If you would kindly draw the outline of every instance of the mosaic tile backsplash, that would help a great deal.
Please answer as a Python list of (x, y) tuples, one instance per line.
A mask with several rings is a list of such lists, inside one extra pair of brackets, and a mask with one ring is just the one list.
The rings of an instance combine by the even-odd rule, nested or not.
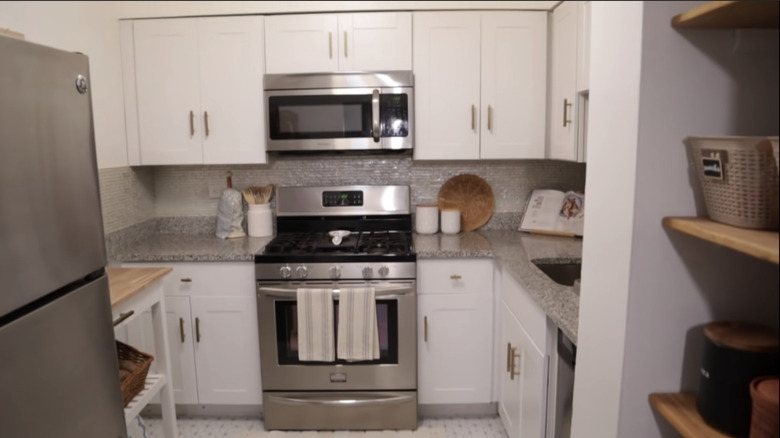
[(154, 181), (153, 168), (134, 168), (125, 167), (99, 170), (99, 182), (105, 234), (121, 230), (148, 220), (154, 217), (155, 206)]
[(215, 217), (219, 199), (209, 197), (209, 187), (219, 190), (225, 187), (227, 171), (232, 172), (233, 186), (239, 190), (245, 187), (272, 184), (279, 186), (395, 184), (411, 186), (412, 205), (436, 200), (441, 186), (451, 177), (465, 173), (477, 175), (485, 179), (491, 186), (495, 199), (495, 215), (483, 228), (490, 229), (514, 228), (519, 222), (519, 214), (523, 211), (530, 192), (536, 188), (567, 190), (584, 190), (586, 164), (550, 160), (472, 161), (413, 161), (409, 155), (333, 156), (282, 156), (269, 156), (269, 163), (265, 165), (205, 166), (171, 166), (106, 169), (100, 171), (100, 178), (106, 233), (111, 233), (153, 218)]

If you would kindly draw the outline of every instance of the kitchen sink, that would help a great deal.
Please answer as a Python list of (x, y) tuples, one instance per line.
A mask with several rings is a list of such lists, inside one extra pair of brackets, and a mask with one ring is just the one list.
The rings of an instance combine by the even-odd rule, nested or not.
[(555, 282), (562, 285), (573, 286), (575, 281), (581, 279), (581, 263), (541, 263), (533, 262), (542, 272)]

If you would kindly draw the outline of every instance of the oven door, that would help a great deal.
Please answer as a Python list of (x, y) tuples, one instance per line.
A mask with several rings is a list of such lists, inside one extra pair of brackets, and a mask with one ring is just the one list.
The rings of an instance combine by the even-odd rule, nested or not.
[(385, 149), (412, 149), (411, 126), (412, 88), (406, 87), (388, 88), (354, 88), (266, 91), (268, 151), (360, 150)]
[[(416, 282), (412, 280), (389, 281), (350, 281), (332, 282), (328, 281), (286, 282), (258, 281), (257, 296), (262, 383), (263, 391), (321, 390), (416, 390)], [(297, 313), (296, 296), (298, 288), (334, 288), (334, 320), (338, 312), (338, 288), (374, 286), (380, 347), (380, 359), (372, 361), (348, 362), (340, 360), (333, 362), (303, 362), (298, 359), (297, 340)]]

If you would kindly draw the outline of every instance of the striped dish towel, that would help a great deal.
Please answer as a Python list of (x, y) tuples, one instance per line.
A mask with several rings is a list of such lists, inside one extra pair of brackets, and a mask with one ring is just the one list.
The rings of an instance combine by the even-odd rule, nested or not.
[(340, 290), (339, 299), (337, 358), (349, 361), (374, 360), (380, 358), (374, 287), (364, 288), (344, 288)]
[(318, 361), (331, 362), (335, 361), (334, 354), (333, 311), (332, 289), (318, 289), (298, 288), (297, 293), (298, 352), (299, 361)]

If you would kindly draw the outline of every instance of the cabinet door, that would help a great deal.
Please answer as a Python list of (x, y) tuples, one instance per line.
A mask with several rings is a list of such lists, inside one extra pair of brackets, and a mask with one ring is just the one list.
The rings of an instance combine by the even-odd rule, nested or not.
[(338, 71), (338, 43), (337, 14), (312, 14), (310, 15), (301, 15), (267, 16), (265, 22), (265, 45), (266, 61), (265, 72), (269, 74), (284, 73), (329, 72)]
[(450, 294), (418, 296), (418, 328), (418, 344), (419, 402), (425, 404), (491, 403), (492, 370), (492, 300), (486, 299), (484, 295)]
[(519, 344), (518, 340), (521, 336), (521, 329), (519, 323), (503, 303), (499, 305), (500, 312), (500, 340), (497, 358), (499, 373), (499, 386), (498, 405), (499, 415), (509, 438), (519, 438), (522, 383), (519, 377), (510, 375), (512, 361), (514, 352), (513, 347), (516, 348)]
[(204, 164), (265, 163), (264, 115), (262, 78), (264, 65), (263, 34), (263, 17), (255, 16), (240, 17), (219, 17), (198, 19), (197, 25), (200, 54), (200, 78), (201, 112), (196, 116), (202, 121), (203, 159)]
[(548, 158), (567, 160), (577, 160), (575, 117), (576, 101), (577, 31), (578, 19), (577, 12), (578, 2), (567, 1), (560, 4), (552, 13), (552, 58), (551, 67), (552, 75), (550, 110), (549, 116), (550, 130), (550, 143)]
[(135, 64), (140, 160), (145, 165), (186, 164), (201, 164), (203, 160), (201, 134), (198, 46), (195, 19), (160, 19), (134, 21)]
[(413, 26), (413, 61), (415, 80), (415, 142), (414, 159), (479, 159), (480, 113), (480, 15), (470, 12), (415, 12)]
[(591, 13), (591, 1), (584, 1), (580, 7), (578, 35), (577, 69), (576, 90), (580, 92), (589, 90), (590, 53)]
[(339, 49), (339, 70), (344, 71), (379, 71), (412, 70), (412, 21), (410, 12), (388, 12), (386, 13), (358, 13), (342, 14), (338, 15)]
[[(167, 330), (169, 337), (169, 344), (172, 376), (170, 378), (176, 404), (198, 404), (197, 384), (191, 325), (190, 302), (189, 297), (169, 296), (165, 298)], [(128, 342), (142, 351), (155, 352), (154, 332), (152, 326), (151, 311), (146, 311), (128, 327)], [(156, 367), (157, 362), (153, 361), (150, 367), (150, 372), (159, 373)], [(159, 396), (154, 399), (159, 404)]]
[(194, 327), (195, 357), (198, 376), (197, 383), (200, 404), (262, 404), (262, 399), (259, 356), (259, 345), (257, 329), (256, 298), (252, 297), (216, 296), (212, 297), (191, 297), (192, 314)]
[(481, 50), (482, 62), (481, 85), (481, 136), (480, 159), (544, 159), (545, 149), (547, 34), (547, 12), (500, 12), (486, 12), (482, 14), (482, 31)]
[(499, 414), (510, 438), (542, 438), (546, 419), (547, 372), (548, 366), (546, 357), (534, 344), (522, 325), (506, 306), (501, 304), (502, 349), (507, 348), (502, 363), (505, 359), (506, 367), (499, 378)]

